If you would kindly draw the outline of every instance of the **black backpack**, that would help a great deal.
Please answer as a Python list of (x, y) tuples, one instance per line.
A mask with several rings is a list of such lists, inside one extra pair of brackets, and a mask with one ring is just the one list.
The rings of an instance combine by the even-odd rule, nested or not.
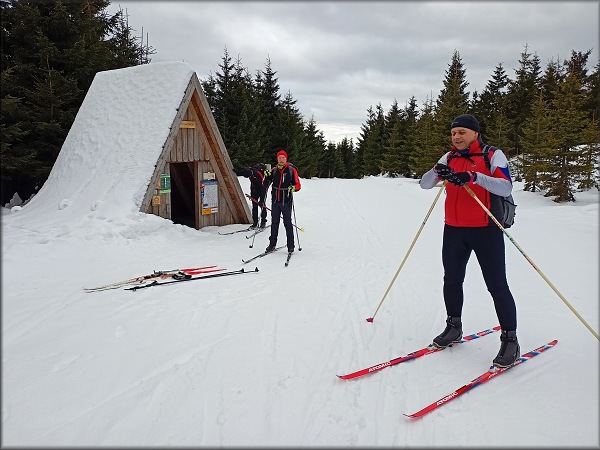
[[(512, 196), (512, 194), (508, 196), (504, 197), (491, 193), (490, 195), (491, 210), (497, 210), (497, 214), (494, 215), (504, 228), (509, 228), (513, 225), (516, 214), (516, 205)], [(492, 169), (489, 158), (489, 150), (495, 151), (498, 148), (485, 144), (480, 154), (471, 154), (464, 157), (482, 156), (488, 169)], [(456, 155), (455, 152), (451, 152), (450, 156), (448, 157), (448, 161), (455, 157), (460, 157), (460, 155)]]

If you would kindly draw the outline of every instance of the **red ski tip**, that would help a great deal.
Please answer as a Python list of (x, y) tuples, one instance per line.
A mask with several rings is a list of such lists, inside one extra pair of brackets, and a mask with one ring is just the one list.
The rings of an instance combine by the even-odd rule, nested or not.
[(371, 322), (372, 323), (374, 319), (375, 318), (367, 318), (367, 320), (366, 318), (367, 322)]

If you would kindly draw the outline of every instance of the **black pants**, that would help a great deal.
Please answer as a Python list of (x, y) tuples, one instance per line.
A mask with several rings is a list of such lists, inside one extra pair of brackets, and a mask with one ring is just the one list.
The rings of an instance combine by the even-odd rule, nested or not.
[(291, 202), (272, 202), (271, 225), (271, 234), (269, 240), (272, 245), (276, 245), (278, 236), (281, 215), (283, 218), (283, 222), (286, 233), (288, 250), (294, 250), (294, 240), (292, 220), (291, 218), (292, 212), (292, 206)]
[(444, 281), (443, 292), (447, 315), (457, 317), (461, 316), (464, 298), (463, 291), (463, 283), (465, 278), (467, 263), (472, 251), (474, 251), (480, 266), (486, 286), (492, 297), (499, 323), (503, 330), (516, 330), (517, 326), (516, 307), (514, 299), (511, 293), (506, 279), (505, 248), (502, 230), (496, 226), (480, 227), (453, 227), (445, 224), (443, 237), (442, 258), (444, 270)]
[[(267, 208), (262, 208), (264, 207), (258, 205), (256, 202), (252, 202), (252, 219), (253, 223), (258, 224), (258, 209), (261, 208), (260, 217), (263, 221), (267, 221)], [(253, 184), (250, 187), (250, 196), (255, 200), (262, 205), (264, 205), (267, 198), (267, 192), (262, 193), (259, 189), (255, 189)]]
[[(259, 212), (259, 207), (261, 210), (260, 214), (261, 220), (262, 221), (266, 221), (267, 213), (267, 209), (263, 208), (253, 201), (252, 202), (252, 214), (253, 222), (254, 224), (258, 224)], [(257, 196), (257, 197), (252, 196), (252, 198), (261, 204), (264, 204), (265, 199), (266, 198)]]

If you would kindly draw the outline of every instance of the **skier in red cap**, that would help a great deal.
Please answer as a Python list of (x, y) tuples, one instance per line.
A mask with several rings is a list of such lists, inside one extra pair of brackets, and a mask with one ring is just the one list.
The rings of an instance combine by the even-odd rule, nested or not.
[(295, 247), (292, 220), (293, 192), (301, 190), (301, 183), (296, 168), (291, 164), (287, 162), (288, 156), (287, 152), (282, 149), (276, 153), (277, 161), (277, 165), (272, 169), (271, 173), (266, 179), (272, 186), (271, 229), (270, 242), (265, 252), (270, 252), (275, 249), (277, 241), (280, 221), (280, 217), (283, 216), (283, 221), (286, 232), (288, 252), (293, 252)]

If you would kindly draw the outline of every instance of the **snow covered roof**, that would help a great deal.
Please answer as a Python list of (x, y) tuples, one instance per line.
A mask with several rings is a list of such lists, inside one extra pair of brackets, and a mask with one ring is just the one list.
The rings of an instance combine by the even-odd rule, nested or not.
[(41, 190), (18, 214), (23, 214), (28, 209), (45, 209), (48, 214), (60, 213), (63, 219), (67, 216), (79, 217), (91, 214), (105, 216), (120, 216), (138, 213), (153, 173), (155, 165), (162, 151), (186, 89), (194, 72), (191, 66), (182, 62), (162, 62), (97, 73), (80, 108), (48, 178)]

